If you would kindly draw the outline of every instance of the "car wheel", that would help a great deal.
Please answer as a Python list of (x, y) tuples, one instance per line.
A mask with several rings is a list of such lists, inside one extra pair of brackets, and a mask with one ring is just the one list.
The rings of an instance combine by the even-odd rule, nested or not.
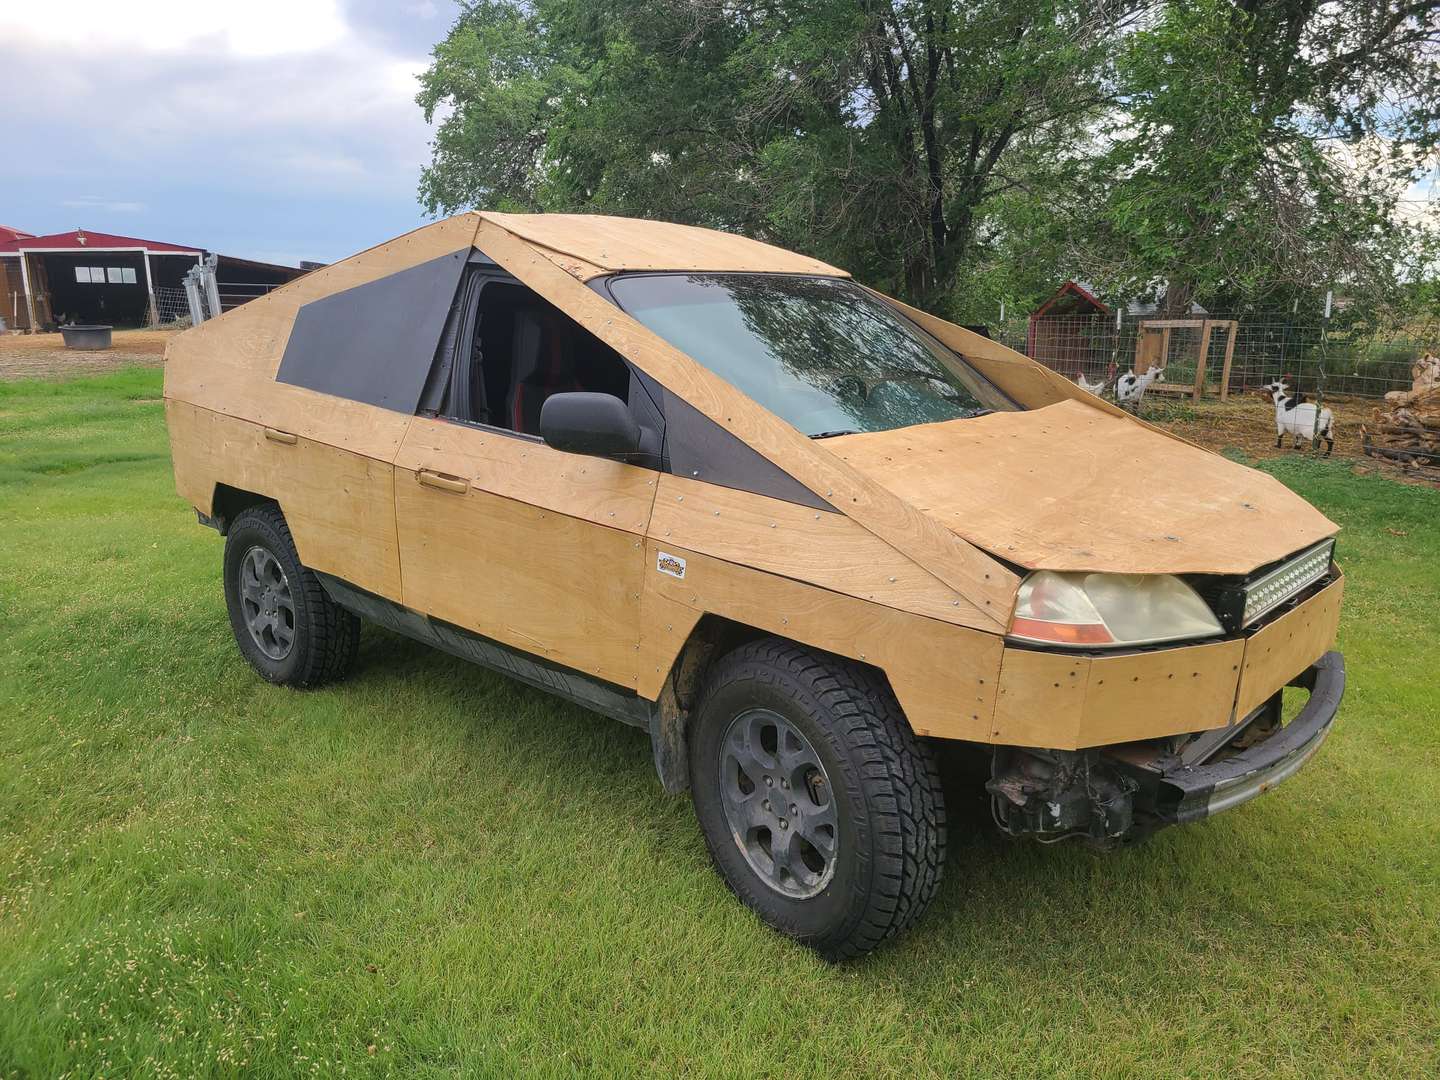
[(858, 665), (778, 639), (768, 638), (746, 644), (715, 663), (693, 715), (689, 749), (693, 802), (712, 860), (729, 887), (769, 925), (835, 960), (863, 955), (914, 922), (932, 900), (942, 875), (946, 834), (943, 795), (933, 755), (911, 730), (885, 680)]
[(288, 526), (277, 506), (259, 506), (242, 511), (228, 527), (224, 559), (224, 584), (231, 625), (240, 651), (260, 675), (272, 683), (308, 688), (345, 677), (353, 665), (358, 651), (360, 620), (335, 603), (325, 591), (315, 574), (300, 563)]

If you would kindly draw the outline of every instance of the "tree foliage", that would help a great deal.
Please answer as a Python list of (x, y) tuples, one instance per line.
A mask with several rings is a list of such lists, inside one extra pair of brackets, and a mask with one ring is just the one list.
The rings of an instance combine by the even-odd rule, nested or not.
[(1398, 4), (1364, 0), (542, 0), (469, 0), (423, 76), (419, 103), (437, 127), (432, 161), (421, 177), (421, 199), (432, 213), (474, 206), (536, 210), (585, 210), (665, 218), (743, 232), (844, 265), (865, 280), (956, 315), (988, 313), (1000, 299), (1024, 301), (1065, 275), (1099, 280), (1119, 296), (1162, 291), (1177, 305), (1193, 295), (1229, 304), (1277, 299), (1331, 284), (1378, 291), (1405, 276), (1405, 261), (1426, 257), (1419, 232), (1397, 215), (1397, 199), (1437, 145), (1436, 1)]
[(422, 177), (422, 199), (433, 212), (486, 202), (552, 210), (585, 208), (674, 219), (742, 231), (815, 252), (917, 299), (933, 300), (947, 289), (980, 237), (986, 205), (1023, 181), (1006, 168), (1017, 147), (1045, 145), (1055, 154), (1110, 100), (1107, 44), (1129, 9), (1091, 0), (987, 0), (966, 4), (825, 0), (537, 0), (532, 4), (484, 0), (467, 5), (425, 76), (420, 101), (428, 117), (441, 116), (432, 164)]
[(1391, 5), (1370, 0), (1186, 0), (1165, 4), (1153, 25), (1128, 39), (1119, 54), (1118, 76), (1127, 94), (1110, 127), (1111, 145), (1088, 164), (1092, 190), (1102, 196), (1076, 253), (1094, 276), (1121, 294), (1163, 289), (1169, 308), (1179, 311), (1198, 295), (1227, 309), (1242, 303), (1276, 303), (1332, 286), (1378, 299), (1429, 253), (1425, 230), (1403, 213), (1402, 198), (1435, 149), (1440, 88), (1434, 4)]

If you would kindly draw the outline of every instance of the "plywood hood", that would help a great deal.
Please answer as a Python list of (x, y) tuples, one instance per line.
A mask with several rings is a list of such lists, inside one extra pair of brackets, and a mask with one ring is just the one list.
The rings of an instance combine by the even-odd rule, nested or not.
[(1004, 559), (1030, 568), (1138, 573), (1246, 573), (1333, 534), (1339, 527), (1272, 477), (1072, 399), (1038, 409), (829, 439), (823, 445), (863, 473), (964, 539)]

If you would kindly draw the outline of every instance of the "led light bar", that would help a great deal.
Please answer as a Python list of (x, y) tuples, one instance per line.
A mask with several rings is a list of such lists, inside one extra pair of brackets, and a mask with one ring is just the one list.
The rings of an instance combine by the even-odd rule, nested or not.
[(1324, 578), (1328, 572), (1333, 558), (1334, 540), (1330, 539), (1312, 547), (1259, 579), (1246, 585), (1242, 625), (1248, 626), (1305, 588)]

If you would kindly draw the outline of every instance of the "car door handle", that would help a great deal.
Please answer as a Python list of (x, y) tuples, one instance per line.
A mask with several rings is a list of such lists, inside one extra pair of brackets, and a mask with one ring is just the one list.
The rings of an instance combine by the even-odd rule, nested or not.
[(264, 427), (264, 435), (267, 440), (286, 445), (294, 445), (297, 441), (297, 435), (269, 427)]
[(421, 469), (416, 473), (419, 483), (425, 486), (448, 492), (462, 494), (466, 493), (470, 486), (468, 480), (443, 474), (427, 469)]

